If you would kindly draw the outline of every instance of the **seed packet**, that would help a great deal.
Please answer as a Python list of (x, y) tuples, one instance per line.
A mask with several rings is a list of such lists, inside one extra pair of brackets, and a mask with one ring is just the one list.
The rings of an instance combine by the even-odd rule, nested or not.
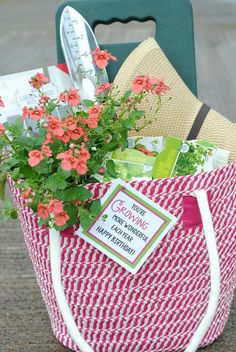
[(209, 171), (213, 170), (214, 166), (214, 162), (216, 157), (217, 148), (213, 145), (205, 141), (183, 141), (177, 138), (171, 136), (167, 136), (165, 142), (164, 149), (157, 155), (156, 160), (154, 164), (153, 171), (153, 178), (163, 178), (168, 177), (188, 175), (198, 173), (205, 171)]
[(131, 149), (127, 148), (123, 151), (120, 150), (122, 149), (119, 149), (115, 150), (112, 154), (112, 159), (120, 160), (125, 161), (142, 164), (149, 165), (153, 166), (156, 159), (154, 156), (145, 154), (145, 153), (135, 149)]
[(125, 181), (129, 181), (138, 178), (144, 178), (146, 177), (151, 178), (152, 176), (152, 172), (153, 166), (151, 165), (147, 165), (140, 163), (135, 163), (126, 161), (118, 160), (113, 159), (115, 163), (116, 170), (118, 177)]
[(113, 152), (111, 157), (115, 163), (116, 170), (118, 177), (125, 181), (128, 181), (137, 178), (147, 177), (152, 178), (152, 171), (155, 160), (156, 160), (154, 156), (146, 154), (138, 150), (126, 148), (123, 152), (119, 148)]

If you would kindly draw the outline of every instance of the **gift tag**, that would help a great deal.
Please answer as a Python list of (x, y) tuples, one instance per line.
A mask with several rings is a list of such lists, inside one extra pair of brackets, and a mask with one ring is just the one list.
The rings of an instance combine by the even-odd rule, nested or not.
[(101, 200), (102, 204), (102, 209), (99, 215), (86, 232), (80, 227), (77, 234), (109, 257), (132, 273), (135, 274), (153, 251), (158, 245), (165, 235), (177, 222), (177, 218), (126, 183), (119, 179), (114, 181), (109, 190)]

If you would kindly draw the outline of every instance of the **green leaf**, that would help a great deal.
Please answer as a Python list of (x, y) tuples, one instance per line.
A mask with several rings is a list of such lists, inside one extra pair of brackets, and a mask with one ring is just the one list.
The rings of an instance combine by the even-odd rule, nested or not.
[(89, 190), (82, 186), (73, 186), (69, 188), (62, 191), (58, 191), (57, 193), (60, 199), (61, 199), (66, 202), (69, 202), (75, 200), (80, 200), (82, 201), (88, 199), (92, 196), (92, 194)]
[(36, 214), (38, 210), (38, 208), (37, 210), (38, 206), (38, 203), (34, 202), (30, 203), (30, 207)]
[(9, 144), (8, 142), (4, 137), (4, 135), (0, 135), (0, 149), (1, 149)]
[(49, 164), (53, 164), (54, 163), (54, 159), (52, 158), (48, 158), (50, 159), (47, 159), (46, 163)]
[(47, 111), (50, 115), (53, 111), (57, 106), (54, 102), (55, 101), (51, 101), (47, 103), (46, 108)]
[(123, 121), (123, 126), (128, 129), (133, 129), (135, 127), (136, 123), (136, 122), (135, 118), (129, 117)]
[(38, 222), (38, 226), (41, 227), (43, 225), (47, 225), (48, 223), (48, 219), (40, 218)]
[(118, 141), (114, 140), (112, 141), (111, 142), (107, 144), (107, 151), (112, 151), (116, 150), (119, 146), (120, 143)]
[(112, 106), (118, 107), (122, 105), (121, 104), (118, 100), (113, 100), (112, 102)]
[(88, 107), (94, 106), (94, 101), (87, 99), (85, 99), (81, 101), (82, 105), (84, 105)]
[(33, 142), (32, 138), (25, 136), (19, 136), (14, 138), (14, 144), (18, 145), (22, 147), (30, 148), (33, 147)]
[(121, 139), (120, 137), (120, 141), (121, 149), (124, 150), (127, 146), (127, 141), (128, 135), (127, 130), (122, 130), (120, 133)]
[(24, 149), (18, 149), (17, 151), (17, 155), (18, 159), (22, 161), (23, 162), (27, 162), (28, 158), (28, 151)]
[(66, 226), (67, 227), (74, 225), (77, 221), (76, 222), (78, 215), (78, 208), (75, 206), (71, 204), (66, 204), (64, 207), (64, 209), (68, 215), (70, 219), (67, 221)]
[(7, 175), (3, 175), (2, 177), (1, 175), (0, 182), (0, 199), (4, 200), (5, 192), (6, 176)]
[(116, 178), (118, 177), (116, 170), (114, 161), (110, 159), (110, 161), (109, 159), (106, 163), (106, 168), (108, 173), (111, 177)]
[(82, 186), (79, 186), (77, 191), (78, 193), (78, 199), (83, 201), (89, 199), (92, 195), (92, 193), (86, 188)]
[(70, 177), (72, 173), (71, 170), (65, 170), (60, 167), (58, 167), (57, 173), (65, 179), (65, 180)]
[(17, 219), (18, 217), (17, 209), (11, 209), (10, 214), (10, 218), (13, 219)]
[(98, 134), (102, 134), (104, 130), (102, 126), (98, 126), (95, 130)]
[(93, 220), (90, 216), (89, 212), (85, 210), (83, 210), (82, 212), (81, 210), (80, 217), (80, 223), (84, 230), (86, 230), (92, 225), (93, 221)]
[(126, 101), (129, 97), (131, 95), (132, 91), (131, 89), (130, 89), (126, 91), (122, 98), (122, 100)]
[(88, 117), (88, 113), (84, 111), (78, 111), (77, 113), (76, 111), (76, 116), (84, 117), (84, 118)]
[(50, 173), (52, 169), (52, 165), (50, 164), (46, 164), (48, 163), (44, 160), (42, 160), (35, 168), (34, 166), (34, 170), (39, 174), (48, 174)]
[(46, 182), (46, 186), (53, 192), (54, 192), (59, 189), (60, 190), (62, 190), (66, 188), (67, 187), (67, 183), (63, 177), (61, 175), (57, 174), (54, 174), (49, 176)]
[(143, 115), (144, 117), (145, 111), (143, 110), (134, 110), (136, 111), (132, 111), (129, 116), (131, 118), (138, 119), (142, 117)]
[(92, 200), (90, 208), (90, 212), (92, 215), (92, 216), (96, 217), (100, 214), (101, 210), (101, 203), (100, 199), (98, 199), (93, 201)]
[(11, 175), (13, 181), (17, 181), (19, 177), (20, 169), (20, 167), (18, 167), (14, 169)]
[(10, 219), (10, 218), (15, 219), (17, 218), (17, 211), (14, 207), (13, 209), (10, 200), (6, 199), (3, 203), (2, 209), (1, 207), (0, 211), (3, 217), (4, 222)]
[(29, 186), (30, 185), (26, 182), (22, 182), (18, 184), (14, 184), (13, 186), (14, 188), (27, 189)]
[(17, 159), (13, 158), (11, 158), (11, 160), (10, 158), (8, 162), (7, 162), (9, 166), (9, 168), (11, 168), (17, 165), (19, 164), (17, 163), (19, 163)]
[(36, 174), (33, 168), (28, 165), (21, 165), (20, 169), (20, 173), (23, 174), (24, 178), (34, 178)]

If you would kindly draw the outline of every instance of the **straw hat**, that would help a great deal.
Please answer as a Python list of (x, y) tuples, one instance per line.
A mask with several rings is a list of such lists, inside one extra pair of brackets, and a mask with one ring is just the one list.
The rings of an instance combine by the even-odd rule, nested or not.
[(131, 82), (136, 75), (144, 75), (148, 74), (160, 78), (164, 77), (167, 84), (170, 86), (171, 90), (167, 95), (172, 98), (168, 100), (167, 96), (163, 97), (163, 104), (155, 119), (155, 110), (151, 109), (156, 103), (156, 98), (152, 96), (140, 106), (146, 111), (146, 116), (153, 119), (151, 123), (142, 130), (141, 134), (146, 136), (171, 135), (184, 139), (202, 139), (207, 140), (220, 148), (226, 149), (230, 151), (230, 160), (236, 160), (236, 125), (197, 99), (188, 88), (173, 67), (159, 46), (153, 38), (149, 38), (140, 44), (128, 57), (121, 67), (114, 81), (114, 86), (118, 86), (119, 90), (123, 93), (130, 88)]

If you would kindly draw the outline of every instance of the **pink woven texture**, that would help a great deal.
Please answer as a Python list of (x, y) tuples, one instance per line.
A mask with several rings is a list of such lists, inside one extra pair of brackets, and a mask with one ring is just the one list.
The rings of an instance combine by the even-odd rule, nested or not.
[[(220, 259), (221, 275), (221, 291), (219, 305), (213, 322), (200, 346), (207, 345), (217, 338), (223, 329), (228, 317), (236, 283), (236, 164), (232, 164), (209, 173), (183, 177), (137, 182), (131, 182), (132, 186), (177, 217), (179, 222), (165, 237), (136, 275), (130, 273), (80, 238), (72, 235), (61, 235), (61, 264), (62, 282), (67, 299), (77, 325), (82, 335), (91, 346), (95, 352), (118, 352), (181, 351), (186, 347), (203, 317), (207, 307), (210, 287), (209, 260), (202, 226), (183, 228), (183, 200), (185, 196), (190, 196), (194, 190), (204, 189), (208, 192)], [(38, 227), (37, 219), (27, 207), (22, 207), (18, 189), (11, 188), (14, 200), (20, 210), (20, 218), (25, 238), (43, 298), (46, 304), (55, 336), (65, 346), (75, 351), (79, 351), (68, 334), (67, 330), (57, 306), (52, 286), (49, 255), (49, 231)], [(95, 184), (90, 186), (95, 198), (101, 197), (109, 189), (109, 184)]]

